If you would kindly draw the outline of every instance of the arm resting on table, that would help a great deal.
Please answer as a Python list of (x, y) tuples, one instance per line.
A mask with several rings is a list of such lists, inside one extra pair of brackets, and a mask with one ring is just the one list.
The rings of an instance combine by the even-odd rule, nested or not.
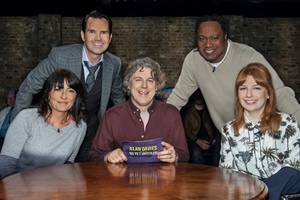
[(17, 173), (16, 167), (17, 159), (15, 158), (4, 155), (0, 155), (0, 180), (10, 175)]

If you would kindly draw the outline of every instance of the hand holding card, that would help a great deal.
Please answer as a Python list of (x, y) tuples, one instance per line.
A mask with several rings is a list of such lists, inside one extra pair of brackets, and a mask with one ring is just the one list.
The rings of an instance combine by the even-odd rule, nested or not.
[(125, 162), (130, 163), (137, 163), (156, 162), (160, 162), (160, 161), (157, 157), (157, 153), (164, 150), (163, 149), (162, 142), (162, 138), (158, 138), (156, 139), (141, 141), (123, 141), (122, 144), (122, 148), (123, 152), (127, 158), (128, 160)]

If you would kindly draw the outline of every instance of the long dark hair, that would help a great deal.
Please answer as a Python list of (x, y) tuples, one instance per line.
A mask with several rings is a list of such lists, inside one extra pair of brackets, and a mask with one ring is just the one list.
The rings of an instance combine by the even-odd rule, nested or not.
[[(47, 78), (45, 82), (41, 91), (41, 95), (38, 110), (39, 114), (45, 118), (45, 121), (52, 113), (52, 109), (49, 104), (49, 94), (52, 90), (53, 88), (57, 87), (60, 89), (64, 88), (64, 83), (65, 79), (69, 87), (75, 90), (77, 95), (76, 96), (73, 106), (68, 110), (68, 115), (72, 116), (77, 125), (80, 124), (81, 120), (87, 121), (87, 111), (84, 105), (85, 105), (84, 100), (84, 91), (82, 83), (74, 73), (68, 70), (64, 69), (59, 69), (55, 71)], [(51, 114), (47, 116), (48, 112)]]

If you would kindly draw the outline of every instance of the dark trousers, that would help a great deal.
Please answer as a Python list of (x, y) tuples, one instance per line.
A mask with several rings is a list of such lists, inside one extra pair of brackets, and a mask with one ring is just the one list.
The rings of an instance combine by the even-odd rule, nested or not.
[(286, 194), (292, 194), (299, 193), (300, 191), (300, 172), (296, 169), (289, 167), (284, 167), (275, 174), (270, 177), (263, 180), (264, 183), (268, 186), (269, 192), (268, 197), (265, 199), (272, 200), (279, 200), (281, 195)]
[(209, 164), (209, 160), (208, 162), (207, 158), (205, 158), (204, 153), (210, 153), (207, 149), (205, 152), (199, 145), (194, 142), (188, 142), (188, 146), (190, 155), (190, 162), (192, 163), (208, 165)]
[(193, 163), (199, 164), (210, 165), (218, 167), (219, 166), (220, 154), (220, 148), (221, 144), (220, 139), (221, 141), (221, 135), (218, 133), (216, 136), (216, 141), (215, 145), (212, 145), (210, 149), (206, 150), (203, 150), (199, 145), (194, 142), (189, 141), (187, 142), (190, 155), (190, 162)]
[(75, 162), (88, 162), (88, 151), (90, 150), (93, 140), (94, 136), (95, 137), (99, 124), (97, 121), (93, 121), (93, 123), (88, 123), (86, 134), (82, 144), (77, 155)]

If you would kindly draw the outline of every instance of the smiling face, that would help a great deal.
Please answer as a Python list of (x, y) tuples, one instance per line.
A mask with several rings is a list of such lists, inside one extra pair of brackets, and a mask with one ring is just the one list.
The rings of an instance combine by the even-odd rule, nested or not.
[(131, 76), (129, 85), (128, 87), (130, 91), (131, 97), (131, 99), (134, 105), (142, 111), (147, 111), (147, 110), (152, 103), (157, 89), (156, 84), (156, 82), (153, 77), (151, 73), (151, 69), (147, 67), (142, 68), (138, 67), (137, 71)]
[(260, 119), (263, 112), (267, 101), (269, 97), (269, 95), (265, 87), (258, 85), (254, 79), (251, 75), (248, 75), (247, 79), (246, 80), (238, 89), (238, 98), (241, 105), (244, 109), (245, 115), (249, 118), (251, 115), (251, 118), (255, 117), (255, 121), (261, 120)]
[(98, 62), (102, 55), (102, 53), (106, 51), (111, 41), (112, 36), (109, 32), (109, 27), (108, 23), (106, 19), (102, 19), (94, 18), (90, 17), (87, 22), (86, 32), (81, 31), (81, 37), (84, 42), (84, 44), (87, 56), (90, 61), (94, 64)]
[(68, 112), (68, 111), (73, 105), (75, 101), (77, 95), (75, 90), (69, 87), (66, 81), (64, 81), (64, 87), (60, 89), (58, 87), (52, 88), (51, 92), (49, 94), (49, 104), (52, 110), (52, 112)]
[(200, 53), (202, 57), (209, 62), (213, 63), (217, 63), (221, 61), (224, 57), (226, 53), (227, 47), (227, 36), (223, 31), (220, 24), (218, 22), (214, 21), (207, 21), (209, 22), (205, 22), (201, 23), (198, 29), (197, 33), (197, 37), (199, 53)]

